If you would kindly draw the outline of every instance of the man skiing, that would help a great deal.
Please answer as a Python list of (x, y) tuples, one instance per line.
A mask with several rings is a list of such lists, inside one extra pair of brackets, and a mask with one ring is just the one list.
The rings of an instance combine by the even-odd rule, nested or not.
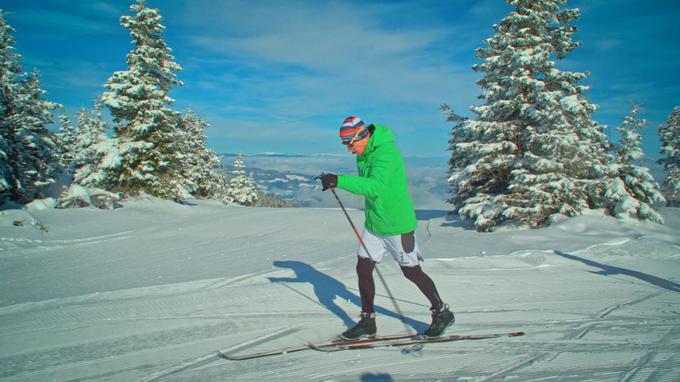
[(447, 304), (442, 301), (432, 280), (420, 267), (419, 262), (422, 258), (419, 252), (415, 233), (417, 222), (412, 200), (409, 196), (404, 161), (394, 141), (394, 135), (391, 130), (384, 126), (376, 124), (366, 125), (359, 117), (351, 116), (345, 119), (340, 129), (340, 139), (350, 153), (355, 154), (359, 176), (327, 174), (321, 176), (323, 191), (333, 188), (339, 188), (365, 197), (365, 227), (362, 237), (369, 254), (363, 246), (359, 248), (356, 268), (362, 305), (361, 319), (355, 326), (340, 335), (340, 339), (347, 340), (375, 337), (377, 331), (374, 308), (375, 286), (373, 276), (374, 267), (387, 252), (398, 262), (404, 275), (418, 287), (431, 303), (432, 321), (424, 336), (432, 338), (442, 336), (447, 328), (453, 324), (455, 319)]

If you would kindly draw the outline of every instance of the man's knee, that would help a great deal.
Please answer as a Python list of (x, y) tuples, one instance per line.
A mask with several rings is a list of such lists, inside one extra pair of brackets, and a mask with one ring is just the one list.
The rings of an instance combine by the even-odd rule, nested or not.
[(375, 266), (375, 262), (367, 258), (359, 257), (358, 258), (356, 269), (358, 275), (361, 276), (372, 276), (372, 273)]
[(402, 272), (406, 278), (414, 282), (420, 278), (420, 277), (423, 273), (422, 269), (419, 264), (415, 266), (411, 267), (412, 266), (402, 266), (400, 267), (402, 271)]

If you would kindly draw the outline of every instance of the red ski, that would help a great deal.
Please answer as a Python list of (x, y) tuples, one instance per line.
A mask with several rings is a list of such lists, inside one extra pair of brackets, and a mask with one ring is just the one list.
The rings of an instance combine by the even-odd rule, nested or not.
[(241, 355), (228, 354), (218, 350), (218, 356), (225, 359), (235, 361), (266, 357), (291, 353), (312, 349), (320, 350), (328, 348), (332, 348), (338, 346), (355, 345), (375, 343), (386, 341), (396, 341), (405, 339), (414, 338), (415, 334), (409, 334), (405, 335), (383, 336), (372, 338), (367, 338), (355, 340), (331, 342), (317, 345), (311, 345), (311, 344), (285, 348), (270, 351), (266, 351)]
[(520, 332), (486, 334), (466, 335), (451, 335), (434, 338), (422, 338), (418, 337), (403, 341), (398, 340), (370, 343), (340, 343), (331, 347), (323, 345), (309, 345), (312, 349), (320, 351), (329, 352), (357, 349), (365, 349), (383, 347), (390, 347), (413, 346), (435, 343), (448, 342), (466, 340), (478, 340), (503, 337), (513, 337), (522, 336), (526, 333)]

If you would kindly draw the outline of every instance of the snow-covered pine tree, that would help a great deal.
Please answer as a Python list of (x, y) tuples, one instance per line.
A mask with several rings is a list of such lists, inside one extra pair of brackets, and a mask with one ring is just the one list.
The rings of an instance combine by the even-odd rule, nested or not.
[(254, 185), (250, 177), (246, 173), (244, 167), (242, 156), (238, 155), (235, 160), (234, 165), (233, 175), (230, 181), (229, 188), (224, 199), (224, 203), (234, 203), (246, 206), (253, 206), (257, 201), (257, 193)]
[(94, 111), (83, 107), (77, 115), (77, 137), (74, 147), (75, 156), (74, 161), (75, 173), (74, 182), (79, 185), (96, 188), (101, 184), (103, 175), (98, 168), (104, 158), (113, 151), (111, 139), (105, 133), (110, 129), (103, 118), (103, 104), (100, 100), (96, 100)]
[(10, 199), (12, 188), (12, 170), (9, 161), (11, 147), (9, 142), (5, 138), (5, 133), (0, 134), (0, 205), (2, 205), (5, 201)]
[(666, 172), (666, 177), (664, 183), (666, 198), (671, 206), (680, 206), (680, 106), (675, 106), (665, 124), (661, 124), (658, 128), (658, 133), (661, 143), (661, 148), (660, 153), (666, 156), (658, 160), (658, 163), (663, 165)]
[(71, 169), (73, 173), (73, 181), (69, 188), (60, 194), (56, 208), (69, 208), (92, 207), (111, 209), (119, 206), (121, 195), (98, 188), (102, 181), (102, 174), (98, 167), (108, 155), (115, 151), (111, 145), (111, 140), (107, 135), (108, 125), (103, 118), (103, 112), (104, 106), (100, 99), (96, 99), (94, 111), (83, 107), (77, 114), (76, 139), (73, 150), (75, 155)]
[(478, 123), (467, 119), (457, 114), (447, 105), (440, 107), (447, 116), (447, 121), (455, 124), (452, 129), (449, 143), (452, 156), (449, 162), (449, 174), (450, 192), (452, 197), (447, 201), (453, 205), (455, 211), (464, 218), (473, 220), (475, 226), (480, 230), (490, 230), (496, 225), (503, 208), (496, 204), (499, 195), (504, 194), (512, 167), (515, 161), (514, 153), (517, 149), (512, 141), (498, 134), (505, 130), (509, 137), (513, 126), (509, 124)]
[(115, 122), (113, 148), (98, 166), (103, 175), (101, 187), (111, 191), (123, 192), (126, 196), (144, 193), (165, 198), (178, 198), (180, 194), (179, 163), (177, 126), (180, 115), (169, 107), (175, 102), (168, 95), (173, 86), (181, 86), (182, 82), (176, 78), (176, 72), (181, 70), (181, 66), (176, 63), (161, 34), (165, 28), (161, 23), (162, 19), (158, 9), (148, 8), (145, 0), (139, 0), (130, 7), (134, 15), (121, 17), (121, 25), (130, 31), (135, 48), (127, 56), (128, 70), (115, 72), (107, 81), (103, 101), (110, 110)]
[(495, 35), (485, 41), (488, 47), (477, 50), (477, 57), (484, 62), (474, 66), (474, 70), (484, 74), (478, 83), (485, 92), (479, 97), (486, 103), (470, 108), (478, 117), (463, 122), (455, 128), (450, 141), (450, 149), (455, 157), (466, 159), (453, 166), (449, 180), (453, 194), (451, 201), (456, 212), (465, 218), (472, 219), (478, 230), (491, 230), (503, 220), (516, 220), (535, 227), (548, 223), (550, 215), (557, 213), (571, 216), (588, 207), (597, 207), (603, 202), (604, 182), (611, 177), (611, 163), (606, 151), (608, 144), (602, 126), (593, 121), (592, 115), (596, 108), (586, 97), (587, 86), (578, 85), (587, 75), (583, 73), (558, 70), (555, 63), (580, 45), (571, 38), (576, 29), (571, 23), (579, 17), (578, 9), (561, 9), (567, 0), (507, 0), (515, 9), (495, 27)]
[(253, 205), (258, 207), (277, 208), (298, 208), (299, 206), (294, 202), (280, 199), (275, 195), (271, 193), (264, 190), (257, 190), (257, 202)]
[(69, 168), (73, 162), (77, 153), (76, 148), (77, 133), (76, 129), (73, 125), (69, 116), (68, 113), (65, 112), (59, 115), (60, 127), (57, 133), (57, 137), (59, 138), (59, 143), (62, 161), (64, 167)]
[(9, 164), (15, 166), (17, 178), (13, 200), (25, 203), (44, 196), (43, 192), (47, 187), (55, 182), (55, 178), (63, 169), (59, 156), (58, 138), (46, 127), (54, 121), (52, 111), (62, 106), (44, 99), (45, 91), (41, 89), (38, 72), (34, 71), (21, 80), (18, 94), (14, 104), (14, 115), (10, 106), (7, 120), (14, 135), (14, 152), (10, 156)]
[(38, 72), (24, 73), (20, 62), (22, 57), (13, 50), (15, 42), (12, 36), (14, 30), (6, 21), (4, 12), (0, 10), (0, 157), (0, 203), (9, 200), (20, 203), (26, 203), (42, 196), (43, 189), (53, 183), (56, 176), (61, 169), (56, 136), (45, 127), (52, 123), (52, 111), (61, 105), (42, 99), (45, 93), (41, 88)]
[(181, 146), (180, 151), (181, 167), (180, 174), (184, 188), (196, 198), (223, 199), (226, 191), (223, 186), (227, 183), (222, 166), (222, 159), (212, 150), (207, 147), (207, 137), (203, 132), (210, 126), (207, 122), (200, 119), (193, 111), (189, 110), (182, 118), (179, 125)]
[(14, 128), (9, 119), (11, 114), (14, 113), (13, 106), (16, 96), (19, 92), (19, 79), (22, 74), (22, 69), (20, 64), (21, 56), (15, 52), (14, 47), (15, 41), (12, 35), (14, 29), (7, 23), (4, 11), (0, 10), (0, 205), (7, 200), (20, 198), (21, 194), (15, 187), (18, 177), (15, 161), (18, 156)]
[(641, 219), (653, 221), (662, 224), (664, 219), (654, 210), (654, 206), (665, 205), (665, 199), (659, 190), (659, 186), (651, 174), (650, 169), (643, 165), (644, 154), (641, 148), (641, 137), (639, 130), (645, 127), (647, 121), (639, 117), (640, 107), (635, 104), (627, 116), (625, 116), (621, 125), (617, 130), (620, 140), (616, 148), (616, 154), (617, 162), (615, 167), (617, 176), (609, 183), (605, 196), (609, 203), (609, 207), (613, 214), (618, 217), (630, 216)]

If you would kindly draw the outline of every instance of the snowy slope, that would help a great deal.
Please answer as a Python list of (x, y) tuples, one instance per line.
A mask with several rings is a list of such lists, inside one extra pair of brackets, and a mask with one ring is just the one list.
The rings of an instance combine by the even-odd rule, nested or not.
[[(427, 345), (421, 353), (405, 354), (394, 348), (325, 353), (310, 350), (276, 357), (237, 362), (216, 358), (216, 350), (239, 353), (327, 340), (347, 327), (359, 312), (354, 268), (356, 241), (339, 209), (268, 209), (229, 207), (207, 201), (188, 206), (157, 200), (129, 201), (115, 211), (37, 209), (0, 211), (0, 381), (231, 381), (254, 380), (311, 381), (532, 380), (627, 380), (676, 381), (680, 371), (680, 209), (663, 209), (668, 225), (619, 221), (594, 212), (538, 230), (509, 230), (488, 234), (474, 232), (441, 211), (420, 211), (418, 236), (426, 259), (424, 266), (456, 313), (457, 322), (450, 332), (466, 334), (524, 330), (526, 337)], [(430, 320), (425, 298), (404, 278), (391, 258), (379, 266), (413, 329), (422, 330)], [(378, 281), (379, 334), (399, 333), (405, 330)], [(349, 212), (358, 226), (363, 223), (362, 211)]]

